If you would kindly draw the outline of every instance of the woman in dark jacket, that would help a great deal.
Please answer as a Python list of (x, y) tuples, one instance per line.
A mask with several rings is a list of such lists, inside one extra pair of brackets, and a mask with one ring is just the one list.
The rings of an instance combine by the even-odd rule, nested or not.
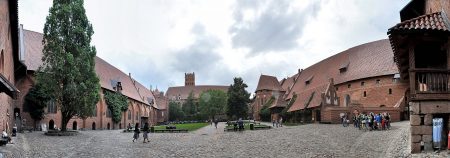
[(133, 142), (138, 139), (140, 131), (139, 128), (139, 123), (136, 123), (135, 126), (133, 138)]
[(146, 143), (146, 139), (148, 143), (149, 141), (148, 137), (149, 129), (149, 124), (146, 122), (144, 126), (143, 133), (143, 139), (144, 137), (143, 143)]

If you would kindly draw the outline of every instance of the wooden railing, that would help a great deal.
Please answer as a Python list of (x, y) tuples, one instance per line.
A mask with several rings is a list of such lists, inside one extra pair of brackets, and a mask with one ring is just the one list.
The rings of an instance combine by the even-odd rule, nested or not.
[(415, 77), (414, 84), (414, 88), (416, 93), (450, 93), (450, 70), (444, 69), (413, 69), (415, 70), (411, 70), (411, 77)]

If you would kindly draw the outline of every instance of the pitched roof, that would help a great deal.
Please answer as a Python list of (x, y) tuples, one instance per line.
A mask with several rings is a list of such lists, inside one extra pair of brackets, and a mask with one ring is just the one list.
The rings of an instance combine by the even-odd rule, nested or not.
[(275, 100), (269, 108), (270, 110), (270, 108), (279, 107), (283, 107), (283, 108), (287, 106), (287, 104), (285, 100), (283, 99), (283, 95), (280, 95), (280, 96), (275, 99)]
[(194, 86), (183, 86), (173, 87), (169, 87), (166, 93), (166, 97), (169, 99), (174, 99), (174, 97), (176, 97), (180, 96), (182, 100), (187, 99), (190, 93), (193, 92), (194, 96), (194, 98), (198, 98), (201, 93), (208, 90), (221, 90), (227, 93), (229, 86), (208, 85), (207, 85), (198, 85)]
[[(356, 46), (325, 59), (307, 68), (300, 72), (298, 78), (294, 82), (292, 90), (285, 98), (291, 98), (294, 92), (298, 95), (295, 103), (291, 106), (290, 111), (301, 110), (306, 99), (308, 99), (312, 92), (315, 92), (313, 99), (308, 107), (318, 106), (317, 102), (320, 102), (320, 96), (325, 90), (330, 78), (333, 78), (335, 85), (355, 80), (378, 76), (391, 75), (398, 73), (398, 69), (393, 60), (393, 54), (388, 40), (384, 39)], [(347, 65), (348, 62), (347, 70), (341, 73), (339, 70), (342, 64)], [(299, 74), (296, 74), (290, 78), (293, 78)], [(308, 84), (304, 83), (309, 80)], [(286, 85), (282, 84), (284, 88)]]
[(307, 108), (312, 108), (317, 107), (321, 105), (321, 93), (323, 93), (326, 89), (328, 84), (326, 83), (319, 86), (296, 93), (297, 97), (295, 101), (292, 105), (288, 111), (289, 112), (300, 110)]
[(276, 77), (272, 76), (265, 75), (261, 75), (259, 79), (259, 80), (256, 91), (263, 90), (269, 90), (280, 91), (284, 91), (277, 79)]
[(43, 53), (42, 55), (43, 46), (42, 42), (43, 36), (43, 34), (36, 32), (23, 29), (23, 36), (25, 48), (25, 64), (27, 68), (27, 70), (31, 70), (36, 71), (42, 63), (42, 59)]
[(163, 92), (158, 92), (160, 91), (156, 89), (155, 91), (152, 91), (156, 101), (157, 106), (158, 104), (158, 109), (163, 110), (167, 109), (168, 103), (168, 101), (166, 97), (165, 97)]
[[(127, 75), (117, 68), (102, 59), (98, 57), (95, 57), (95, 69), (96, 73), (100, 80), (101, 87), (108, 90), (115, 91), (113, 87), (113, 83), (121, 82), (123, 88), (122, 90), (122, 94), (134, 100), (138, 101), (147, 105), (151, 105), (148, 98), (154, 98), (150, 90), (141, 85), (140, 83), (135, 81), (131, 76)], [(39, 66), (42, 65), (42, 51), (43, 47), (42, 42), (43, 34), (27, 30), (24, 29), (25, 58), (25, 64), (28, 70), (36, 71)]]
[(388, 30), (388, 34), (389, 34), (394, 31), (412, 31), (419, 30), (417, 31), (424, 30), (430, 30), (445, 31), (449, 31), (449, 28), (448, 19), (443, 12), (436, 12), (434, 13), (426, 14), (412, 19), (406, 20), (396, 25)]

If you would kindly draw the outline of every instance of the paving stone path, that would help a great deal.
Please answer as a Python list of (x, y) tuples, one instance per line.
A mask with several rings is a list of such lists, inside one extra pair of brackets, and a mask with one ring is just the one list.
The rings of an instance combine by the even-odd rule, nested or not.
[(7, 157), (268, 157), (272, 158), (277, 157), (424, 157), (447, 157), (446, 152), (414, 155), (409, 154), (409, 122), (392, 123), (393, 130), (365, 132), (351, 127), (344, 127), (340, 125), (314, 124), (278, 128), (267, 130), (236, 132), (223, 132), (225, 123), (219, 123), (217, 130), (211, 125), (190, 133), (158, 133), (149, 135), (150, 143), (142, 143), (142, 135), (138, 142), (132, 142), (132, 133), (123, 133), (119, 130), (87, 131), (81, 131), (78, 136), (56, 137), (45, 136), (42, 132), (36, 132), (20, 134), (13, 139), (15, 143), (0, 147), (0, 151)]

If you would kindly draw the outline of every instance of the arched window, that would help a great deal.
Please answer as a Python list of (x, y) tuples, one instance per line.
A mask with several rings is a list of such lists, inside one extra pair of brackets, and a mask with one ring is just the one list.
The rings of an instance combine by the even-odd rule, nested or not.
[(140, 113), (136, 112), (136, 120), (140, 119), (139, 118), (139, 114)]
[(95, 117), (97, 116), (97, 105), (94, 106), (93, 117)]
[(132, 116), (130, 115), (132, 115), (131, 110), (128, 110), (128, 120), (131, 120)]
[(389, 94), (392, 94), (392, 89), (389, 89)]
[(363, 97), (366, 97), (367, 95), (365, 90), (363, 93)]
[(107, 108), (106, 117), (112, 118), (110, 117), (112, 117), (112, 113), (108, 105)]
[(347, 94), (345, 97), (344, 102), (344, 106), (347, 107), (349, 106), (351, 101), (350, 100), (350, 96)]

